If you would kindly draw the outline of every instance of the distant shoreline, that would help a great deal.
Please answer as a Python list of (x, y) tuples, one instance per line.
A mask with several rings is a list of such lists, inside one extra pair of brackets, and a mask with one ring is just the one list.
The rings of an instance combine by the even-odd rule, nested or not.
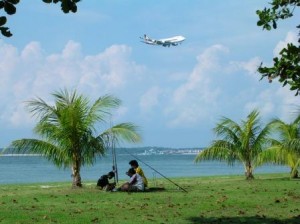
[[(128, 149), (128, 151), (133, 151), (134, 150), (133, 154), (138, 155), (196, 155), (200, 153), (203, 149), (204, 148), (177, 148), (179, 149), (171, 148), (170, 148), (150, 147), (139, 147), (137, 148), (116, 148), (117, 154), (121, 152), (124, 154), (130, 154), (130, 152), (126, 153)], [(42, 154), (28, 153), (22, 154), (24, 153), (11, 153), (8, 149), (7, 153), (1, 153), (0, 156), (43, 156)], [(121, 151), (125, 149), (127, 149), (123, 152)]]
[(15, 157), (30, 156), (44, 156), (41, 154), (22, 154), (14, 153), (12, 154), (0, 154), (0, 156), (7, 157), (12, 156), (10, 157)]

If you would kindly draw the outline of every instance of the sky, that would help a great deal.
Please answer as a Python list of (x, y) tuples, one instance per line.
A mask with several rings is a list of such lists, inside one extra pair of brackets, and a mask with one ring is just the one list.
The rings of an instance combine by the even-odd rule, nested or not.
[[(54, 103), (52, 93), (62, 89), (75, 90), (89, 97), (93, 101), (106, 94), (111, 94), (122, 100), (122, 105), (116, 110), (112, 111), (112, 123), (132, 122), (139, 126), (143, 140), (138, 145), (121, 145), (126, 147), (151, 146), (179, 148), (202, 147), (208, 146), (216, 137), (212, 130), (223, 115), (239, 123), (254, 109), (259, 110), (262, 122), (266, 123), (273, 118), (278, 118), (290, 123), (295, 117), (295, 112), (300, 100), (288, 87), (283, 88), (276, 79), (271, 85), (256, 72), (260, 63), (271, 65), (272, 59), (288, 42), (297, 42), (297, 32), (296, 28), (300, 14), (298, 8), (294, 13), (294, 17), (278, 23), (278, 30), (264, 31), (256, 25), (258, 18), (255, 11), (268, 6), (268, 1), (256, 0), (200, 0), (178, 1), (165, 0), (159, 2), (149, 1), (84, 0), (78, 2), (78, 13), (64, 14), (60, 9), (60, 5), (46, 4), (40, 0), (30, 4), (22, 0), (17, 6), (17, 14), (8, 17), (7, 25), (13, 34), (11, 38), (0, 36), (0, 147), (7, 147), (12, 140), (36, 137), (32, 130), (37, 121), (26, 109), (25, 102), (36, 97), (40, 97), (50, 104)], [(152, 46), (142, 43), (139, 38), (145, 34), (156, 39), (182, 35), (187, 38), (182, 44), (175, 47)], [(106, 127), (102, 125), (99, 130)]]

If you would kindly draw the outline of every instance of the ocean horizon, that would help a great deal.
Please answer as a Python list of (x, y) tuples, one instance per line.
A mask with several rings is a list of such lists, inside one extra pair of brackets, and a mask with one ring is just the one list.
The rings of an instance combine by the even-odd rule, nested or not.
[[(233, 166), (228, 166), (226, 162), (212, 161), (207, 161), (199, 163), (193, 162), (196, 156), (201, 150), (201, 148), (174, 149), (157, 147), (143, 147), (139, 148), (120, 148), (116, 149), (116, 155), (118, 174), (119, 180), (123, 181), (128, 179), (125, 173), (129, 168), (128, 162), (133, 159), (137, 160), (144, 171), (148, 179), (155, 181), (156, 178), (163, 178), (162, 175), (171, 178), (182, 177), (228, 175), (244, 175), (244, 170), (241, 163), (237, 163)], [(43, 183), (71, 181), (71, 168), (60, 169), (42, 156), (35, 154), (15, 154), (7, 153), (0, 156), (0, 184), (35, 183)], [(82, 167), (81, 174), (82, 182), (96, 182), (100, 176), (107, 173), (112, 170), (113, 162), (112, 152), (108, 152), (106, 156), (97, 158), (94, 165)], [(254, 169), (254, 174), (265, 173), (289, 173), (290, 169), (286, 166), (270, 165), (264, 165)]]

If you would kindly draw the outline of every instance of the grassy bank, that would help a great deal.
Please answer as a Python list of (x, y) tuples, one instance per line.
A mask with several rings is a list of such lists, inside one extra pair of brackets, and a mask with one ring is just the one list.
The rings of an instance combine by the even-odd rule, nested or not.
[(171, 179), (189, 192), (184, 193), (171, 183), (163, 179), (157, 179), (156, 186), (162, 186), (167, 190), (160, 192), (131, 193), (111, 192), (103, 192), (95, 189), (95, 183), (86, 183), (84, 189), (70, 189), (71, 183), (32, 184), (22, 185), (0, 185), (0, 200), (1, 210), (0, 223), (123, 223), (203, 223), (300, 223), (300, 180), (291, 180), (288, 175), (280, 174), (270, 174), (266, 175), (257, 175), (254, 181), (246, 181), (243, 176), (185, 178)]

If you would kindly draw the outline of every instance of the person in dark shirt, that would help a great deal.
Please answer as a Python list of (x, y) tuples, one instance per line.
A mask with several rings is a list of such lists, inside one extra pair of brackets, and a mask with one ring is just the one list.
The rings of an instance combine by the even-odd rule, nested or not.
[(112, 171), (107, 174), (103, 175), (98, 179), (97, 183), (97, 187), (98, 187), (102, 190), (110, 191), (114, 189), (116, 185), (115, 183), (110, 183), (109, 180), (113, 178), (115, 175), (113, 171)]

